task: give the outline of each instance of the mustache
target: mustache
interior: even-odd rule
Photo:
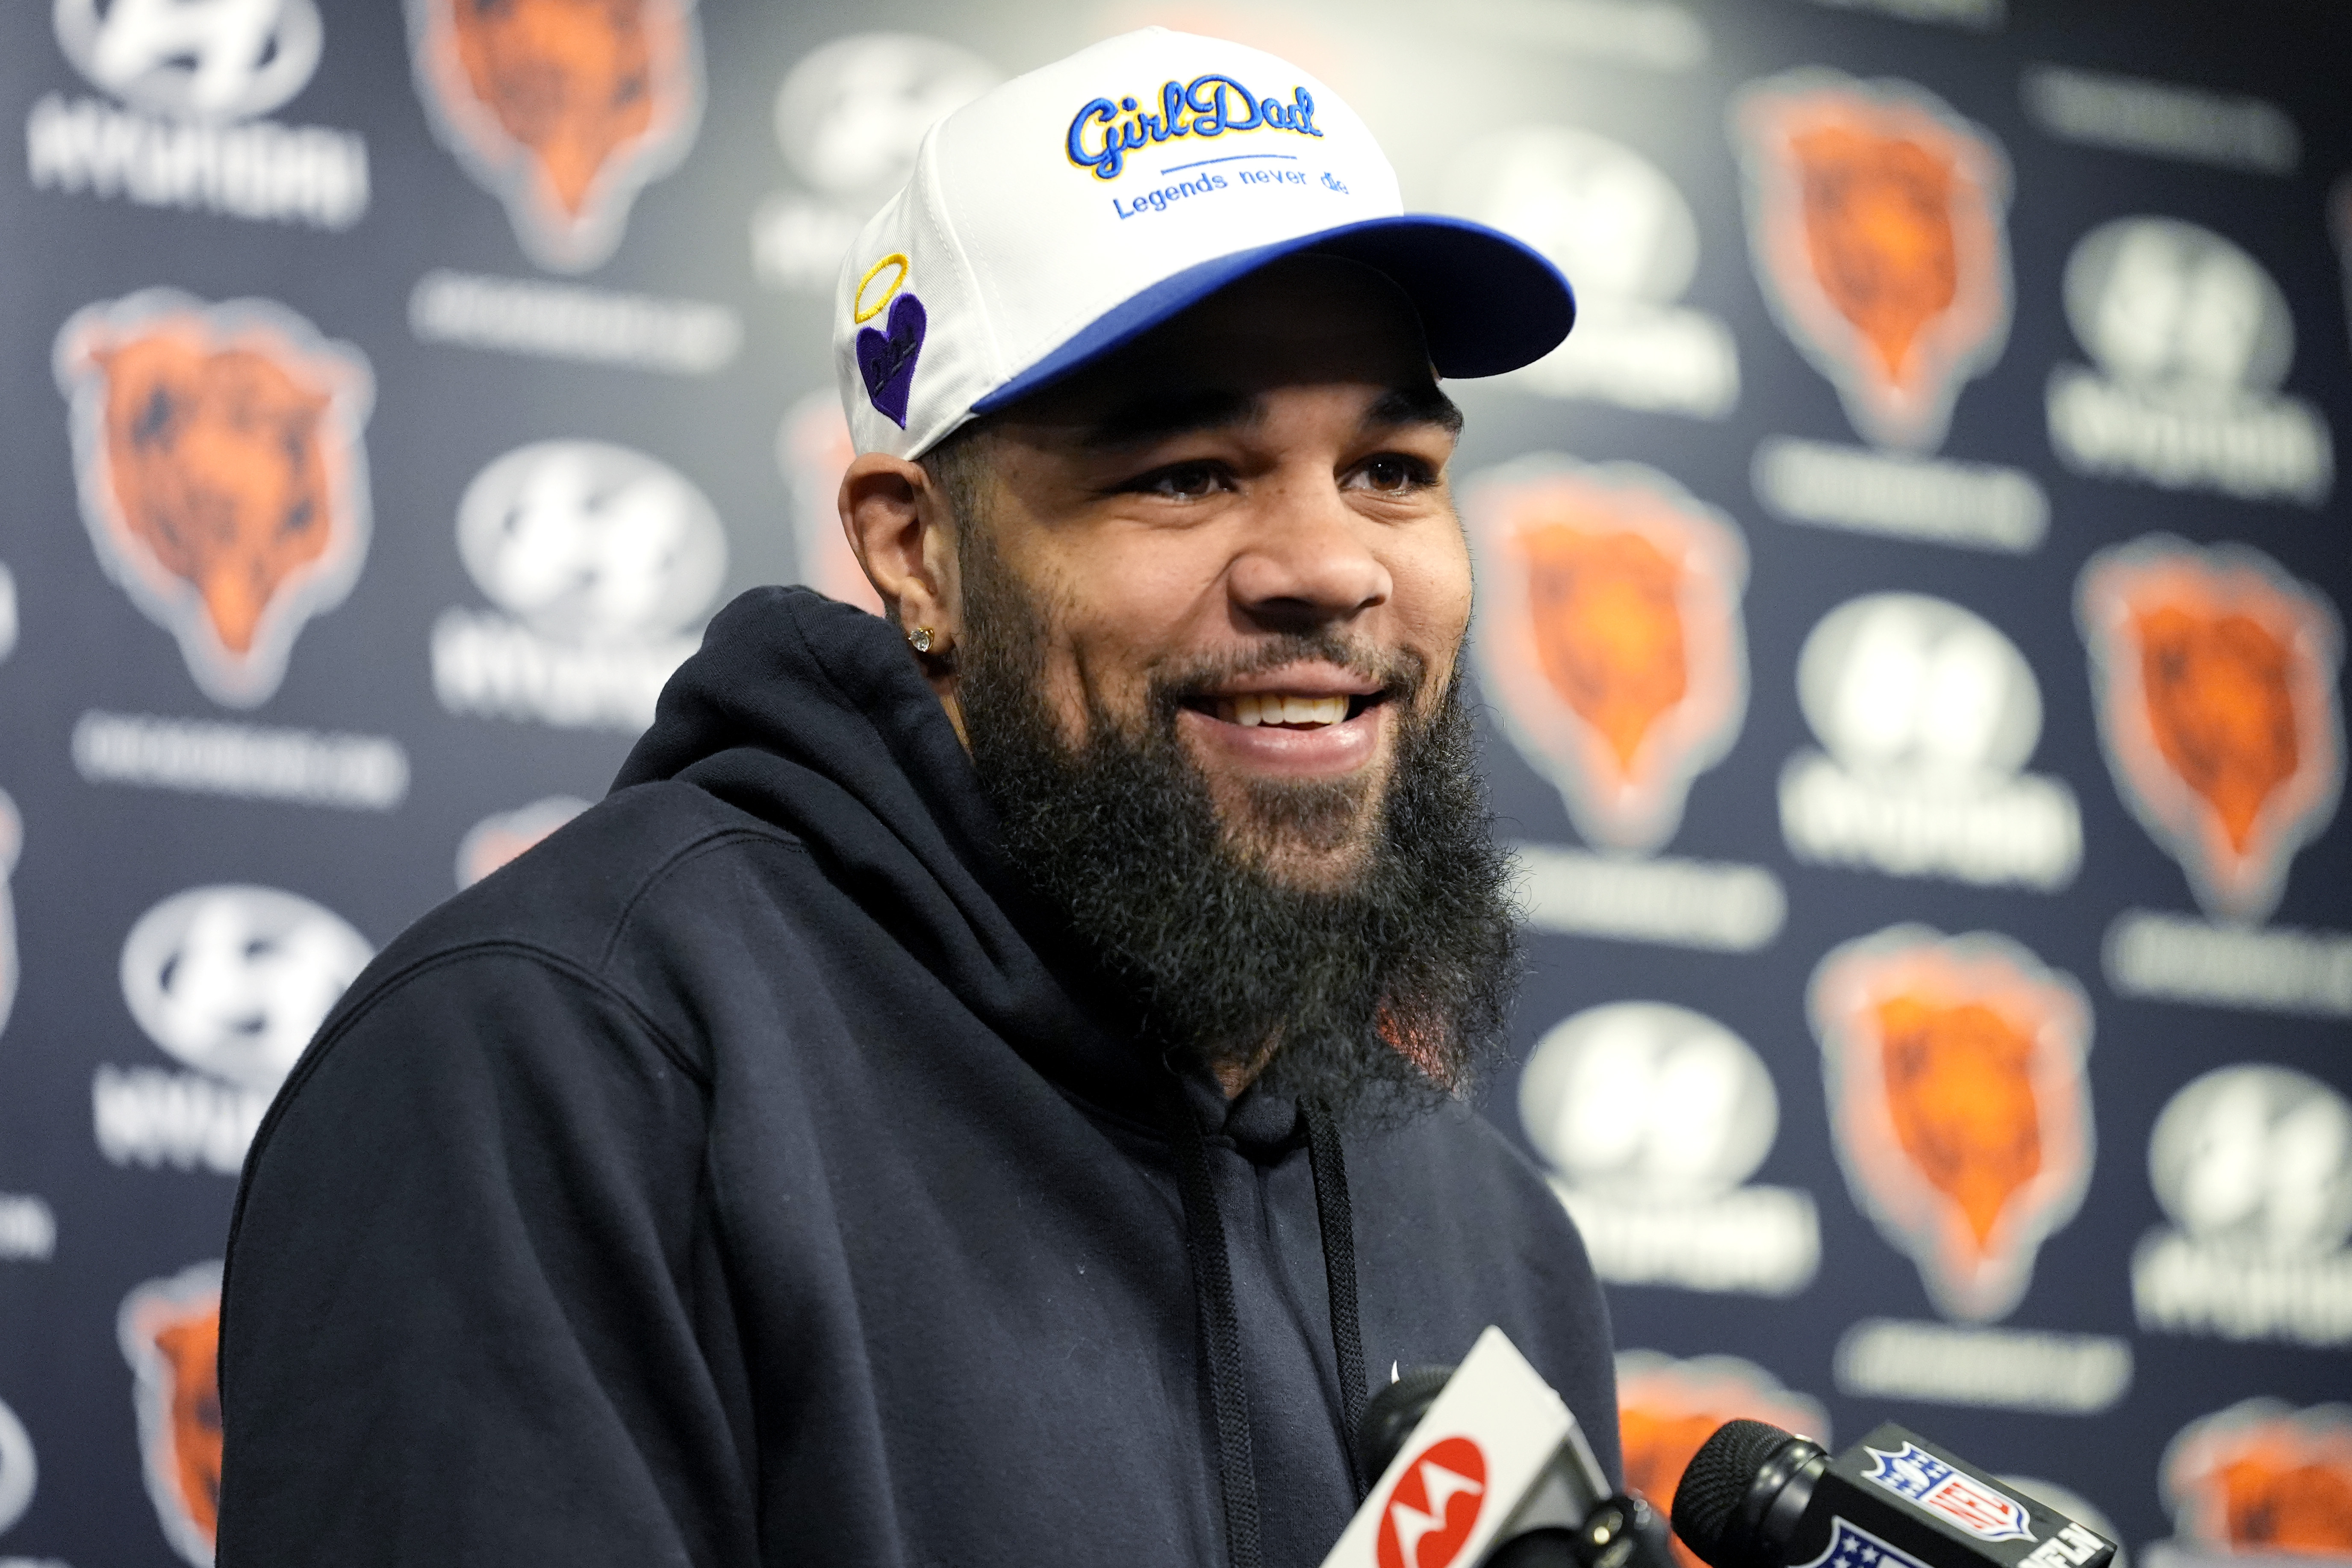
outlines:
[[[1209,700],[1234,680],[1298,663],[1328,663],[1377,687],[1377,700],[1412,700],[1428,679],[1428,660],[1408,649],[1386,648],[1328,630],[1311,633],[1287,633],[1226,652],[1199,656],[1155,667],[1147,679],[1147,702],[1156,721],[1172,724],[1177,710]]]

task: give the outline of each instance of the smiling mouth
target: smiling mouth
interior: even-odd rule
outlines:
[[[1288,693],[1271,692],[1203,696],[1184,705],[1213,719],[1243,727],[1272,727],[1294,730],[1319,730],[1354,719],[1388,699],[1387,692],[1355,695],[1340,693]]]

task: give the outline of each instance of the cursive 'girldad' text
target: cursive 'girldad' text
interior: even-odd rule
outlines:
[[[1161,88],[1155,112],[1140,110],[1137,98],[1097,99],[1083,106],[1070,123],[1066,142],[1068,159],[1076,166],[1090,168],[1097,179],[1115,180],[1124,170],[1127,153],[1154,143],[1184,137],[1213,138],[1228,133],[1263,129],[1280,130],[1319,139],[1324,133],[1314,125],[1315,100],[1303,86],[1296,88],[1289,101],[1269,97],[1260,100],[1234,78],[1211,72],[1184,84],[1171,80]]]

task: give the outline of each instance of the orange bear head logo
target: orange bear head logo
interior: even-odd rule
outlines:
[[[2174,1515],[2178,1540],[2211,1552],[2296,1554],[2340,1561],[2352,1555],[2352,1406],[2338,1404],[2295,1410],[2274,1399],[2252,1399],[2188,1425],[2174,1437],[2160,1464],[2162,1490]]]
[[[1750,247],[1764,292],[1783,329],[1835,385],[1856,431],[1883,445],[1927,451],[1941,445],[1962,383],[1990,367],[2004,347],[2011,307],[2004,215],[2009,187],[2008,162],[1992,137],[1920,89],[1896,82],[1865,84],[1817,68],[1773,78],[1745,89],[1733,111],[1733,130],[1744,167]]]
[[[2025,1294],[2040,1243],[2074,1216],[2088,1182],[2094,1152],[2086,1070],[2092,1017],[2080,986],[2009,939],[1985,932],[1948,939],[1923,926],[1899,926],[1836,948],[1816,967],[1808,995],[1812,1025],[1821,1043],[1835,1146],[1855,1199],[1892,1243],[1914,1258],[1930,1296],[1948,1315],[1978,1321],[2003,1317]]]
[[[213,1261],[138,1287],[124,1300],[118,1316],[118,1338],[135,1375],[134,1392],[146,1483],[165,1534],[176,1550],[196,1568],[210,1568],[214,1561],[223,1447],[221,1405],[216,1375],[222,1266]]]
[[[2121,795],[2160,846],[2182,864],[2200,905],[2216,918],[2258,921],[2277,907],[2294,854],[2327,825],[2341,792],[2345,748],[2338,688],[2343,634],[2328,601],[2257,552],[2235,544],[2206,548],[2153,535],[2094,555],[2077,583],[2077,619],[2087,646],[2104,747]]]
[[[1517,748],[1560,789],[1575,824],[1589,842],[1603,847],[1647,851],[1664,845],[1678,827],[1691,781],[1729,750],[1744,716],[1748,679],[1739,601],[1748,572],[1745,543],[1734,524],[1663,474],[1633,464],[1591,465],[1540,456],[1486,474],[1465,488],[1465,507],[1478,560],[1481,596],[1475,656],[1482,688]]]
[[[1827,1414],[1816,1401],[1783,1387],[1765,1370],[1738,1357],[1711,1355],[1679,1361],[1653,1351],[1621,1352],[1616,1360],[1621,1440],[1626,1487],[1643,1495],[1663,1513],[1668,1512],[1684,1471],[1700,1447],[1723,1423],[1737,1418],[1760,1419],[1827,1445],[1830,1434]],[[1683,1568],[1705,1568],[1700,1560],[1676,1537],[1672,1549]]]
[[[503,200],[525,253],[551,270],[581,271],[603,264],[618,246],[636,194],[681,163],[698,127],[703,98],[699,35],[693,0],[408,0],[415,82],[436,133],[477,181]]]
[[[176,635],[192,676],[215,702],[247,708],[266,701],[281,683],[295,638],[310,617],[340,605],[360,574],[370,534],[362,428],[373,400],[372,374],[355,348],[324,340],[310,323],[269,301],[244,300],[212,307],[171,289],[152,289],[77,311],[58,335],[53,364],[69,409],[82,514],[104,567],[146,614]]]

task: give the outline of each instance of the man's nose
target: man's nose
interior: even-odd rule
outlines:
[[[1246,522],[1251,534],[1228,572],[1229,594],[1236,607],[1259,622],[1286,627],[1318,625],[1349,618],[1388,602],[1393,585],[1390,572],[1374,547],[1380,525],[1348,508],[1335,479],[1286,483],[1270,489]]]

